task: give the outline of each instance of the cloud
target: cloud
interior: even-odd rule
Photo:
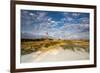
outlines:
[[[79,19],[80,23],[85,24],[89,24],[89,18],[85,17]]]
[[[47,19],[45,19],[46,17],[46,12],[38,12],[36,13],[37,15],[37,20],[39,21],[43,21]]]
[[[29,13],[30,16],[35,16],[35,14],[33,13]]]
[[[73,12],[65,12],[63,13],[65,17],[73,17],[71,18],[75,17],[74,18],[78,17],[83,13]]]
[[[59,36],[61,37],[59,38],[66,39],[89,39],[89,24],[66,24],[68,23],[64,24],[64,26],[60,27],[59,32],[60,32]]]
[[[75,12],[77,13],[72,13],[73,18],[74,17],[77,17],[81,15],[82,14]]]
[[[80,39],[85,38],[83,39],[88,39],[89,33],[89,17],[84,16],[80,13],[66,12],[65,11],[62,15],[65,17],[59,17],[58,16],[59,20],[52,19],[54,18],[54,16],[50,16],[49,12],[43,11],[32,11],[34,12],[30,11],[24,10],[21,13],[21,31],[23,32],[27,32],[38,35],[46,35],[47,31],[49,34],[49,36],[51,36],[57,39],[57,38],[60,39],[58,38],[65,39]]]
[[[74,19],[70,17],[67,17],[68,22],[69,21],[72,21]]]
[[[65,22],[74,24],[72,23],[76,24],[80,24],[78,23],[83,24],[89,24],[89,13],[84,14],[86,13],[73,12],[66,12],[68,13],[64,12],[63,14],[65,18],[63,19],[61,19]]]
[[[86,29],[90,29],[89,28],[89,24],[69,24],[65,23],[64,26],[60,27],[61,30],[66,31],[76,32],[80,32]],[[90,30],[86,30],[88,31]]]

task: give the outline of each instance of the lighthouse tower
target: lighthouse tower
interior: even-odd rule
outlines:
[[[46,32],[46,40],[48,40],[48,32]]]

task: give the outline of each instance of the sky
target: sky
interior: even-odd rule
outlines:
[[[82,12],[78,13],[80,12],[69,12],[53,11],[47,11],[31,10],[21,10],[21,35],[24,37],[30,38],[34,38],[35,34],[37,36],[50,36],[56,39],[89,39],[89,27],[90,23],[89,21],[90,17],[89,13]]]

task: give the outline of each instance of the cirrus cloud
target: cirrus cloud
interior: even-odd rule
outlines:
[[[69,12],[59,12],[49,11],[45,11],[29,10],[21,10],[21,32],[25,32],[38,35],[46,35],[47,31],[49,33],[48,35],[53,37],[53,38],[57,39],[61,38],[59,39],[89,39],[89,24],[90,26],[89,21],[89,13],[85,13]]]

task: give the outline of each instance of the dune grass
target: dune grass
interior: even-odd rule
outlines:
[[[75,51],[76,48],[77,50],[81,51],[80,48],[82,48],[87,52],[89,52],[89,40],[51,40],[47,39],[49,40],[45,39],[47,40],[37,40],[33,41],[35,40],[21,41],[21,54],[23,55],[27,54],[41,50],[43,51],[46,50],[55,48],[57,46],[62,47],[64,49],[69,49],[73,51]],[[50,48],[51,47],[53,48]]]

